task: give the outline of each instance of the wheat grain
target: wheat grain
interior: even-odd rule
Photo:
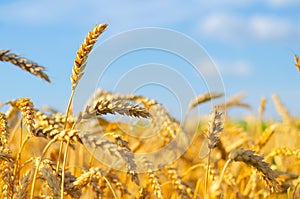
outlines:
[[[47,81],[48,82],[50,82],[50,80],[47,74],[45,73],[44,72],[45,68],[25,58],[19,57],[19,55],[14,53],[10,53],[10,50],[0,50],[0,61],[7,62],[9,62],[32,74],[38,77]]]

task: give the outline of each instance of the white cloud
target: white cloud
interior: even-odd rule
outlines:
[[[42,1],[32,0],[27,1],[19,1],[5,4],[0,6],[0,21],[9,22],[21,22],[30,25],[42,25],[54,23],[59,24],[72,23],[70,24],[83,23],[95,23],[96,20],[105,21],[113,23],[115,27],[122,26],[138,26],[161,25],[168,23],[184,21],[192,15],[196,14],[195,12],[191,12],[196,6],[179,2],[174,2],[170,0],[164,1],[134,1],[132,4],[124,1],[119,1],[117,4],[110,1],[78,1],[66,0],[62,1],[56,0],[46,0]]]
[[[252,74],[253,72],[253,66],[246,61],[244,60],[224,61],[216,60],[218,61],[214,62],[206,60],[198,64],[198,69],[201,73],[203,76],[212,78],[217,77],[220,75],[223,76],[248,76]]]
[[[252,74],[253,72],[253,68],[250,64],[243,60],[238,60],[234,61],[218,61],[217,64],[220,70],[222,75],[227,76],[248,76]]]
[[[293,30],[292,29],[292,25],[288,20],[277,17],[271,16],[258,15],[254,15],[246,22],[249,30],[253,34],[254,38],[263,39],[261,40],[275,39],[279,39],[287,37]]]
[[[75,6],[70,0],[67,0],[63,3],[57,0],[50,1],[44,0],[46,1],[23,1],[15,2],[8,4],[0,6],[0,15],[1,21],[10,22],[16,22],[16,21],[25,23],[29,25],[36,25],[41,24],[56,23],[70,17],[70,15]]]
[[[251,16],[236,15],[229,13],[213,13],[202,20],[199,24],[199,33],[211,37],[219,38],[219,39],[231,42],[238,42],[251,39],[258,40],[276,40],[289,39],[291,35],[295,34],[297,32],[297,28],[293,26],[289,19],[275,16],[267,15],[249,15]]]
[[[300,3],[300,1],[298,0],[267,0],[268,4],[274,7],[283,7],[290,6],[299,5]]]

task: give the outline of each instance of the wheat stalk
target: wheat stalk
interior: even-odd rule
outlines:
[[[10,50],[0,50],[0,61],[7,62],[9,62],[32,74],[38,77],[47,81],[48,82],[50,82],[50,80],[48,76],[44,72],[45,68],[25,58],[19,57],[19,55],[14,53],[10,53]]]

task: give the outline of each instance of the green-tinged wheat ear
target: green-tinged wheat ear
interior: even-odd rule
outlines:
[[[223,96],[223,93],[205,93],[203,94],[202,94],[196,97],[190,101],[189,105],[189,109],[191,109],[202,103],[206,102],[212,99],[218,98]]]
[[[44,73],[45,68],[41,66],[34,62],[22,57],[19,57],[19,55],[14,53],[10,53],[10,50],[0,50],[0,61],[7,62],[9,62],[32,74],[38,77],[47,81],[48,82],[50,82],[50,80],[46,73]]]
[[[95,25],[93,30],[89,32],[84,41],[81,45],[77,52],[76,57],[74,62],[74,66],[72,69],[72,74],[71,79],[70,77],[72,83],[73,89],[77,86],[78,82],[81,78],[83,75],[83,71],[86,65],[86,62],[89,54],[93,48],[93,47],[96,42],[98,37],[100,36],[107,26],[107,24],[101,24],[99,25]]]
[[[253,167],[258,171],[259,175],[266,185],[271,191],[272,192],[281,192],[282,188],[279,183],[276,179],[277,175],[277,173],[273,171],[268,163],[264,161],[264,158],[260,156],[255,154],[255,151],[251,150],[246,150],[242,148],[239,148],[229,154],[229,160],[243,162]]]

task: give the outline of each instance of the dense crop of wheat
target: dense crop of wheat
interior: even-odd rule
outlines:
[[[72,114],[72,100],[78,84],[84,73],[88,56],[98,38],[108,25],[100,24],[90,31],[77,52],[71,78],[71,95],[66,112],[46,111],[34,107],[34,103],[26,96],[11,100],[1,105],[8,107],[6,112],[0,112],[0,180],[1,198],[142,198],[231,198],[300,198],[300,120],[290,114],[276,94],[271,97],[283,121],[270,121],[262,119],[265,111],[266,98],[262,97],[257,116],[244,119],[242,124],[232,121],[226,113],[229,108],[241,107],[250,109],[250,105],[241,101],[243,94],[236,95],[225,103],[214,107],[209,116],[203,116],[190,122],[198,124],[196,129],[184,127],[156,100],[131,94],[114,93],[101,89],[97,90],[87,103],[86,108],[78,115]],[[177,151],[167,152],[153,159],[146,157],[136,157],[136,152],[146,153],[155,149],[161,149],[171,143],[180,148],[180,142],[184,142],[190,130],[194,136],[191,144],[180,158],[166,165],[159,165],[158,159],[167,158]],[[9,62],[50,83],[49,77],[44,73],[45,68],[29,60],[7,50],[0,50],[0,61]],[[189,109],[195,108],[205,102],[222,96],[222,93],[205,93],[191,100]],[[135,118],[136,122],[112,121],[104,116],[108,114]],[[155,132],[156,136],[149,140],[139,140],[140,135]],[[202,146],[208,148],[206,156],[201,157],[200,152]],[[299,70],[299,58],[295,55],[295,65]],[[99,157],[114,166],[112,167],[99,161]],[[128,136],[127,131],[134,136]]]

